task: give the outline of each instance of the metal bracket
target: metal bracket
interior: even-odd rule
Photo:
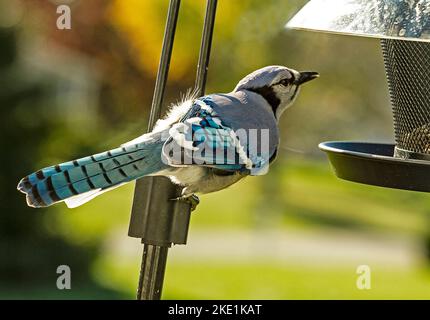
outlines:
[[[129,236],[138,238],[142,238],[142,243],[160,246],[169,246],[172,244],[186,244],[187,238],[187,234],[190,218],[190,205],[182,201],[171,200],[180,196],[181,192],[181,188],[173,185],[168,178],[162,177],[152,177],[143,179],[135,186],[135,195],[140,194],[134,198],[129,229]]]

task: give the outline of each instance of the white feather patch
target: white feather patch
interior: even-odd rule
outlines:
[[[152,132],[160,132],[168,129],[174,124],[178,122],[188,111],[191,107],[193,102],[194,101],[187,98],[187,100],[185,100],[176,105],[173,105],[166,115],[166,117],[157,121]],[[150,132],[136,138],[121,145],[122,147],[131,146],[136,144],[145,142],[149,141],[153,138]]]
[[[174,125],[173,125],[171,129],[169,130],[169,134],[178,145],[184,148],[191,150],[197,150],[199,149],[193,146],[193,141],[187,140],[186,138],[186,134],[190,129],[190,128],[187,124],[183,123],[178,123]]]
[[[110,187],[106,189],[97,189],[86,192],[64,200],[64,201],[68,208],[75,208],[81,206],[81,205],[86,203],[98,196],[104,193],[112,190],[125,184],[126,183],[122,183],[115,186]]]
[[[235,142],[236,151],[239,155],[240,159],[242,160],[245,165],[247,169],[252,169],[253,165],[253,162],[248,157],[245,152],[243,147],[240,143],[240,141],[237,137],[236,133],[233,130],[229,131],[229,133],[232,140],[233,138],[234,144]]]
[[[102,189],[95,189],[97,190],[92,190],[88,192],[78,195],[72,197],[65,200],[64,201],[68,208],[75,208],[93,199],[100,194]]]

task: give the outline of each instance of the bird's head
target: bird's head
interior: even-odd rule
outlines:
[[[300,86],[305,83],[318,77],[320,75],[316,72],[305,71],[301,72],[282,66],[267,66],[253,72],[245,77],[239,82],[234,91],[248,90],[261,95],[271,106],[275,116],[278,121],[281,115],[294,101],[298,94]]]

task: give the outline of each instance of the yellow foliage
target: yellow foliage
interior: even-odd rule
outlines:
[[[134,51],[132,54],[144,72],[155,75],[158,67],[168,6],[168,1],[150,0],[114,0],[107,13],[114,27],[118,29],[129,42]],[[172,61],[170,77],[175,80],[185,77],[189,71],[195,69],[197,60],[205,11],[205,1],[182,1],[180,11]],[[234,16],[250,4],[239,1],[221,1],[218,7],[215,30],[217,39],[223,39],[231,37],[238,20]]]

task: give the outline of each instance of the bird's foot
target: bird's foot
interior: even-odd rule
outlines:
[[[192,195],[182,196],[171,200],[180,201],[182,201],[187,203],[191,205],[191,211],[194,211],[199,203],[200,203],[200,201],[197,195],[193,194],[190,194]]]

